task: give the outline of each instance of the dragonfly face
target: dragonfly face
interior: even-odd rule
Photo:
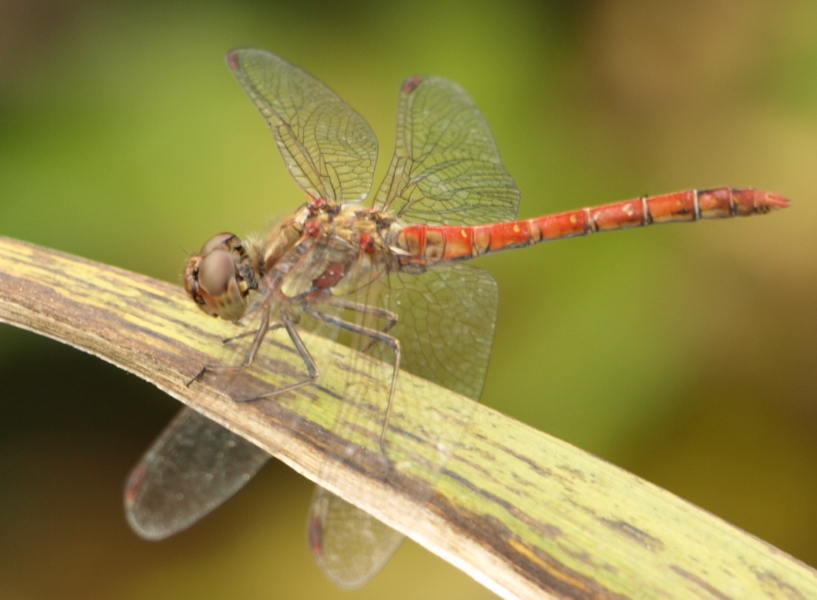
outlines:
[[[203,312],[209,315],[232,321],[236,321],[243,316],[247,308],[249,291],[257,287],[256,279],[253,270],[249,268],[249,258],[240,239],[232,233],[223,233],[210,238],[203,246],[200,253],[189,258],[183,276],[185,290]]]

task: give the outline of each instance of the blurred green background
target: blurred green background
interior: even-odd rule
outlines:
[[[410,74],[437,73],[463,84],[487,114],[508,168],[523,191],[522,217],[654,193],[727,185],[768,188],[793,198],[793,208],[766,217],[622,232],[496,255],[480,261],[501,284],[501,309],[484,403],[586,449],[684,497],[814,566],[817,561],[817,208],[817,4],[808,0],[777,3],[770,0],[665,2],[638,0],[562,2],[419,0],[396,3],[251,2],[3,0],[0,4],[0,233],[176,282],[186,255],[216,231],[256,231],[302,202],[265,125],[222,62],[226,50],[240,45],[269,48],[321,78],[365,116],[381,139],[381,174],[391,153],[398,86]],[[274,598],[479,598],[492,596],[465,575],[411,543],[367,586],[349,594],[331,586],[313,565],[304,539],[310,484],[279,464],[269,466],[242,493],[198,526],[165,542],[148,544],[129,532],[120,506],[123,478],[179,405],[151,386],[78,351],[7,326],[0,326],[0,597],[9,599]]]

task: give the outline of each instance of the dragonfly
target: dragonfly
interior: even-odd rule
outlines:
[[[197,306],[208,315],[239,323],[251,317],[258,322],[233,340],[245,338],[240,365],[204,367],[191,383],[204,376],[249,368],[266,349],[265,342],[273,336],[297,355],[302,368],[262,394],[242,400],[282,397],[299,388],[320,385],[329,361],[304,340],[307,332],[345,341],[356,368],[344,369],[337,396],[366,395],[383,426],[371,441],[375,452],[389,458],[400,410],[394,399],[401,371],[414,374],[478,401],[486,374],[498,305],[498,289],[490,273],[465,262],[486,254],[552,240],[654,224],[763,214],[789,205],[784,196],[750,188],[722,187],[639,198],[516,221],[521,192],[503,165],[488,123],[469,95],[456,83],[434,76],[408,77],[400,88],[395,151],[386,177],[372,195],[378,140],[365,120],[322,82],[270,52],[259,49],[237,49],[227,55],[228,66],[268,124],[290,174],[306,194],[306,202],[260,237],[244,240],[231,233],[216,234],[186,263],[184,287]],[[177,415],[133,470],[125,490],[126,515],[135,532],[149,539],[161,539],[193,524],[238,491],[270,457],[266,452],[187,407]],[[404,536],[318,485],[308,519],[309,545],[320,567],[334,582],[346,587],[360,586],[382,569]],[[440,470],[450,456],[463,429],[444,422],[431,426],[439,453],[430,468]],[[337,417],[353,427],[357,412]]]

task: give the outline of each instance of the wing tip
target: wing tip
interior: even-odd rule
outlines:
[[[402,92],[408,94],[414,92],[417,87],[422,83],[425,78],[421,76],[412,76],[407,78],[406,78],[402,84],[401,89]]]

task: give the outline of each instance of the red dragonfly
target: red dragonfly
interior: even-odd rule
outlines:
[[[309,200],[261,238],[245,242],[229,232],[212,237],[186,265],[185,290],[205,313],[235,322],[254,316],[258,321],[243,338],[252,340],[239,368],[250,367],[274,331],[304,363],[301,373],[281,375],[281,384],[252,400],[324,382],[329,361],[311,350],[300,333],[313,332],[334,339],[342,332],[357,368],[345,369],[336,385],[338,397],[368,393],[367,404],[378,412],[382,429],[367,442],[387,459],[400,414],[394,400],[401,369],[478,400],[486,373],[498,302],[495,280],[486,272],[463,261],[492,252],[568,237],[653,224],[760,214],[788,206],[788,200],[771,192],[726,187],[646,197],[523,220],[515,220],[521,193],[505,169],[486,120],[467,93],[455,83],[436,77],[410,77],[401,85],[395,152],[389,170],[367,208],[360,204],[371,192],[378,144],[368,123],[323,83],[265,50],[241,49],[228,53],[227,64],[269,125],[290,172]],[[143,537],[159,539],[191,525],[236,492],[270,458],[268,454],[192,410],[184,408],[135,468],[126,488],[126,509],[130,523]],[[380,570],[402,540],[402,535],[318,486],[309,517],[310,546],[320,566],[333,581],[348,587],[362,585]],[[431,468],[442,469],[463,428],[429,418],[428,427],[439,453]],[[337,417],[353,426],[355,413]],[[468,339],[468,353],[463,353],[462,339]],[[219,367],[205,367],[198,377]]]

